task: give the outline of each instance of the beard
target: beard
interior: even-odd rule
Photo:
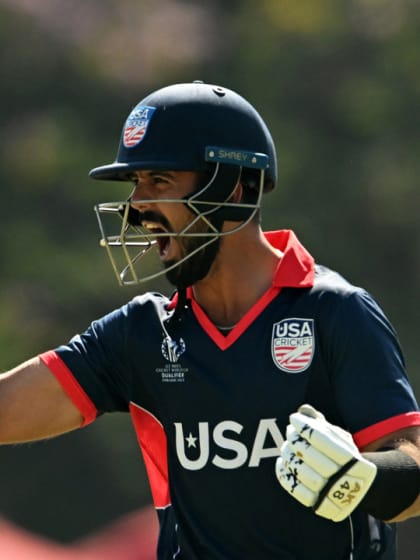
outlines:
[[[184,289],[202,279],[207,275],[212,265],[219,250],[220,244],[220,237],[214,237],[211,242],[186,260],[165,273],[167,280],[173,285],[179,289]],[[184,255],[187,256],[207,242],[207,237],[184,237],[182,244]],[[165,263],[167,269],[177,263],[174,259]]]
[[[165,275],[168,281],[178,289],[184,289],[205,277],[208,273],[215,259],[220,247],[221,238],[203,221],[198,221],[188,229],[188,234],[179,236],[177,240],[180,245],[182,253],[181,260],[197,250],[196,253],[179,264],[177,264],[178,259],[174,259],[164,262],[164,267],[171,270],[166,270]],[[169,232],[173,231],[167,219],[161,215],[149,210],[145,212],[137,212],[135,218],[135,225],[139,224],[144,220],[159,223]],[[221,231],[223,220],[217,216],[213,216],[212,222],[217,231]],[[195,233],[209,234],[200,236],[187,236]]]

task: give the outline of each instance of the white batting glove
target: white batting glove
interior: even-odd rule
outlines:
[[[336,522],[341,521],[350,515],[361,501],[369,489],[376,475],[377,467],[361,455],[352,438],[350,433],[337,426],[330,424],[322,414],[306,403],[300,407],[298,412],[291,414],[286,434],[287,439],[282,445],[280,457],[276,460],[276,476],[281,485],[288,493],[305,506],[313,508],[316,514]]]

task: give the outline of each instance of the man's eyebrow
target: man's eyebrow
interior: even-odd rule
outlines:
[[[174,178],[174,172],[166,170],[151,170],[147,173],[150,175],[156,175],[156,174],[170,177]]]
[[[167,177],[169,179],[174,179],[175,177],[175,173],[177,172],[172,171],[156,169],[152,170],[138,170],[133,172],[132,177],[133,180],[136,181],[140,178],[138,174],[144,173],[144,177],[152,177],[158,175],[163,177]]]

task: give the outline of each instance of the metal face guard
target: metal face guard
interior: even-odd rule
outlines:
[[[209,200],[209,196],[203,196],[204,192],[211,193],[211,186],[217,179],[219,171],[219,163],[217,163],[213,176],[205,187],[183,199],[161,199],[142,201],[137,201],[140,205],[143,201],[148,204],[159,203],[169,203],[186,205],[193,215],[191,221],[179,232],[151,232],[140,225],[130,224],[129,213],[132,209],[130,201],[100,203],[94,207],[100,231],[100,246],[105,248],[118,283],[122,286],[129,286],[143,283],[164,275],[170,270],[178,266],[210,244],[220,238],[240,230],[248,224],[259,210],[264,183],[264,171],[261,169],[258,197],[255,203],[251,204],[229,202],[230,197],[236,186],[236,180],[224,202]],[[163,268],[157,256],[156,247],[158,237],[201,237],[203,242],[194,250],[168,268]],[[226,231],[222,231],[214,225],[212,218],[219,211],[226,212],[230,209],[234,212],[239,209],[247,212],[247,218],[236,226]],[[193,231],[194,226],[200,221],[205,223],[208,227],[208,231],[204,232]],[[152,273],[152,268],[156,269],[159,265],[159,270]],[[109,235],[108,231],[116,232]],[[241,168],[237,167],[239,174]]]

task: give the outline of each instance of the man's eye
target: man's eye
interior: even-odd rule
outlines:
[[[152,179],[154,184],[158,184],[162,183],[166,184],[169,182],[167,178],[162,176],[156,175],[158,176],[153,176],[153,178]]]

